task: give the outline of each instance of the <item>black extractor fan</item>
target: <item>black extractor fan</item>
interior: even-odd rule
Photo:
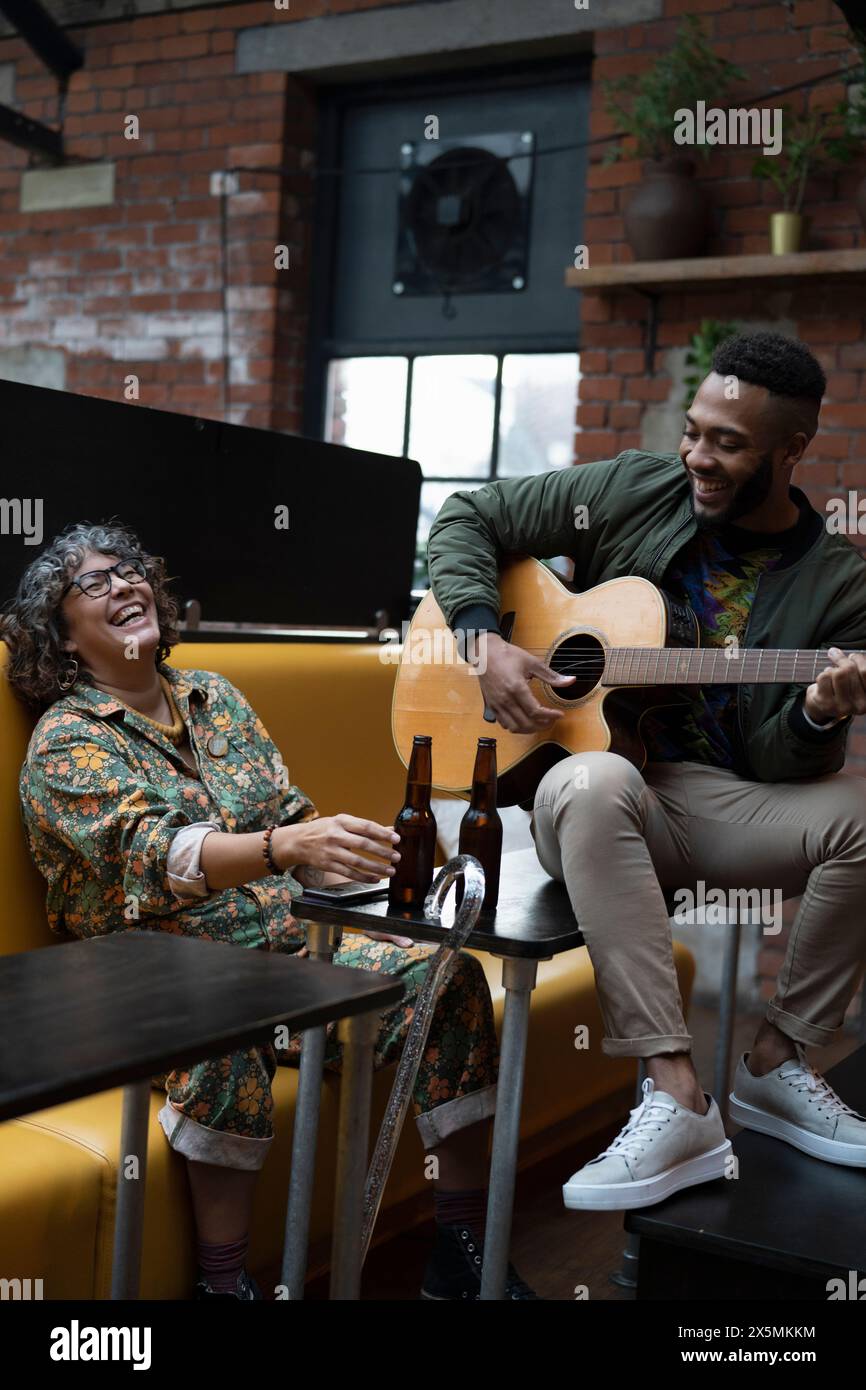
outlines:
[[[530,208],[535,138],[530,131],[402,143],[397,244],[392,288],[395,295],[421,296],[519,292],[527,288]]]

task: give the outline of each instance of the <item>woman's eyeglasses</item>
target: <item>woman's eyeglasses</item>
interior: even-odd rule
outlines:
[[[77,587],[86,596],[94,599],[108,593],[111,588],[111,575],[115,574],[121,579],[133,584],[138,584],[147,578],[146,567],[141,560],[136,559],[119,562],[102,570],[90,571],[71,581],[62,592],[61,599],[73,587]]]

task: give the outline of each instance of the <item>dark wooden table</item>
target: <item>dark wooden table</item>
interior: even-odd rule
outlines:
[[[500,1048],[500,1063],[491,1162],[481,1297],[487,1300],[504,1298],[511,1228],[531,995],[536,982],[538,962],[584,944],[564,885],[552,880],[541,867],[534,848],[502,855],[499,901],[495,911],[481,914],[466,946],[501,957],[505,1003]],[[452,890],[440,924],[424,916],[422,911],[394,911],[385,898],[351,906],[322,904],[304,895],[293,906],[296,917],[337,927],[383,931],[438,945],[447,935],[453,916],[454,895]]]
[[[827,1281],[838,1277],[846,1287],[866,1275],[866,1169],[830,1163],[810,1156],[780,1140],[743,1129],[732,1140],[739,1176],[689,1188],[648,1209],[626,1213],[625,1229],[640,1236],[637,1299],[743,1299],[828,1299]],[[866,1114],[866,1047],[861,1047],[827,1073],[827,1080],[851,1107]]]
[[[277,1025],[303,1030],[336,1019],[376,1020],[379,1013],[403,997],[401,984],[386,977],[282,954],[201,941],[168,933],[136,931],[54,946],[0,958],[0,1121],[121,1085],[125,1087],[115,1230],[112,1298],[136,1298],[139,1282],[151,1077],[178,1064],[206,1059],[255,1042],[273,1041]],[[354,1185],[352,1192],[338,1191],[337,1210],[361,1206],[357,1188],[358,1155],[341,1154],[337,1173]],[[340,1093],[353,1122],[348,1128],[363,1142],[361,1169],[366,1161],[366,1141],[357,1117],[369,1106],[369,1084],[366,1097]],[[353,1069],[363,1089],[373,1045],[363,1040],[363,1064]],[[125,1180],[125,1158],[136,1157],[137,1181]],[[342,1234],[341,1259],[351,1256],[353,1237]],[[359,1266],[341,1277],[353,1288],[361,1271]],[[304,1156],[312,1167],[315,1152]]]

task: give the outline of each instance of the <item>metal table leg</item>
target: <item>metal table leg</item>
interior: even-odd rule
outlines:
[[[380,1014],[368,1012],[339,1022],[338,1033],[343,1048],[330,1290],[330,1300],[358,1300],[360,1295],[364,1190],[367,1170],[374,1045],[380,1028]]]
[[[714,1097],[719,1108],[723,1123],[727,1123],[729,1115],[729,1103],[728,1098],[730,1079],[732,1046],[737,1002],[737,982],[742,918],[738,909],[733,919],[727,922],[719,1003],[719,1020],[715,1052],[714,1075]],[[751,923],[752,915],[748,911],[747,924]]]
[[[121,1136],[118,1168],[112,1274],[110,1297],[114,1300],[137,1299],[139,1295],[141,1264],[151,1086],[148,1080],[124,1086]],[[126,1169],[130,1159],[136,1159],[134,1173],[127,1174]]]
[[[622,1288],[633,1290],[637,1289],[640,1242],[640,1236],[635,1233],[627,1233],[626,1242],[622,1254],[622,1267],[609,1275],[611,1282]],[[638,1058],[635,1099],[635,1107],[639,1106],[643,1098],[642,1086],[647,1074],[646,1059]]]
[[[290,1300],[302,1300],[304,1293],[310,1220],[320,1108],[324,1057],[327,1038],[326,1027],[322,1025],[302,1032],[297,1089],[283,1255],[280,1280]],[[310,958],[330,962],[342,936],[341,928],[307,920],[305,926]]]
[[[504,1299],[510,1241],[519,1138],[519,1132],[531,996],[537,978],[537,960],[503,958],[502,980],[506,992],[500,1051],[500,1060],[492,1150],[480,1297],[483,1301]]]

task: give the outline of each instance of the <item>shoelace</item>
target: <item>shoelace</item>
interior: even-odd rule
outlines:
[[[598,1157],[600,1159],[608,1155],[623,1157],[636,1157],[642,1152],[646,1144],[651,1141],[650,1129],[660,1130],[663,1124],[670,1123],[670,1114],[676,1113],[677,1107],[668,1100],[654,1097],[654,1083],[651,1078],[646,1078],[642,1083],[643,1100],[640,1105],[630,1111],[630,1119],[617,1137]]]
[[[520,1299],[525,1293],[534,1296],[534,1292],[519,1276],[510,1261],[507,1266],[506,1277],[506,1295],[513,1300]],[[473,1233],[466,1229],[460,1231],[460,1238],[470,1253],[476,1250]],[[473,1263],[479,1266],[477,1274],[480,1283],[483,1262],[480,1252],[473,1255]],[[471,1295],[464,1291],[461,1297],[480,1301],[480,1292]]]
[[[804,1050],[801,1045],[797,1045],[798,1058],[797,1062],[792,1061],[786,1068],[779,1071],[779,1078],[795,1086],[798,1091],[807,1090],[815,1093],[818,1111],[826,1110],[829,1115],[842,1115],[846,1114],[861,1118],[856,1111],[841,1099],[825,1078],[807,1063]]]

